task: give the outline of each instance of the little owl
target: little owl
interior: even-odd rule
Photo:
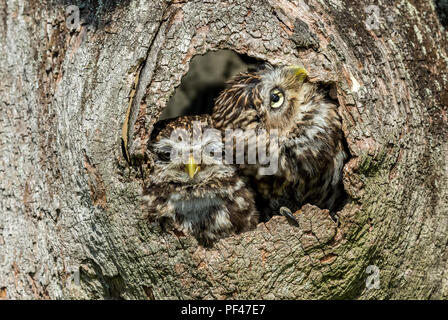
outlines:
[[[294,211],[304,204],[309,203],[328,209],[332,212],[337,209],[343,190],[341,179],[343,165],[347,155],[344,149],[340,117],[335,103],[321,86],[307,81],[307,72],[303,68],[296,66],[268,67],[253,73],[245,73],[238,75],[220,95],[217,99],[214,107],[212,117],[215,127],[221,130],[228,128],[261,128],[272,134],[275,128],[279,140],[278,169],[274,175],[260,176],[259,171],[260,165],[245,165],[241,167],[247,175],[252,176],[253,183],[261,197],[262,205],[269,208],[269,215],[279,210],[282,205]]]
[[[147,196],[151,202],[150,218],[167,218],[174,222],[177,228],[196,237],[199,243],[207,245],[223,237],[255,228],[258,222],[258,213],[256,209],[253,194],[246,186],[245,182],[238,174],[235,166],[223,162],[220,152],[223,148],[220,132],[212,129],[210,115],[185,116],[174,119],[160,121],[156,125],[152,133],[148,150],[153,161],[150,182],[146,189]]]

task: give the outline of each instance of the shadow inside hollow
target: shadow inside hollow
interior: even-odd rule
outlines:
[[[216,85],[211,85],[200,89],[197,94],[191,102],[190,106],[186,109],[184,115],[192,115],[211,114],[214,102],[217,97],[221,91],[225,89],[225,85],[221,84],[214,84]]]
[[[443,26],[448,27],[448,0],[435,0],[436,8],[437,13],[440,21]]]
[[[193,57],[189,66],[189,71],[183,77],[181,83],[176,89],[174,94],[170,99],[162,115],[159,120],[174,118],[179,116],[192,115],[211,114],[215,100],[219,95],[221,91],[225,89],[227,81],[233,78],[236,74],[249,71],[262,62],[245,55],[241,55],[231,50],[217,50]]]

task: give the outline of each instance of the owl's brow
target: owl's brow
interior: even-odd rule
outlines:
[[[223,140],[220,132],[219,131],[219,135],[215,134],[206,134],[202,135],[201,144],[202,147],[209,146],[223,147]]]
[[[163,152],[169,149],[173,148],[177,150],[184,150],[195,149],[193,150],[201,149],[205,146],[211,146],[222,147],[223,143],[221,135],[209,134],[205,134],[201,136],[200,141],[195,141],[192,139],[178,141],[168,138],[162,138],[157,142],[152,145],[155,151]]]

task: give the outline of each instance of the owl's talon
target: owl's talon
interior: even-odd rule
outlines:
[[[341,226],[340,225],[340,219],[337,213],[335,212],[331,212],[330,215],[334,222],[336,223],[337,227]]]
[[[279,209],[281,215],[285,217],[296,226],[299,227],[299,224],[297,220],[294,216],[289,208],[285,207],[281,207],[280,210]]]

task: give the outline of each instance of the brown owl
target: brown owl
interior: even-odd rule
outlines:
[[[343,193],[341,178],[343,165],[347,155],[344,149],[341,122],[336,103],[329,97],[325,89],[306,80],[307,74],[303,68],[297,66],[267,67],[263,70],[253,73],[239,74],[221,94],[217,99],[213,111],[212,118],[216,127],[222,130],[226,128],[263,128],[271,135],[275,133],[279,141],[278,158],[278,169],[274,175],[260,175],[259,165],[249,166],[242,166],[245,172],[252,177],[253,183],[261,197],[264,206],[277,213],[281,206],[285,206],[294,211],[306,202],[335,211]]]
[[[146,191],[151,203],[150,218],[170,218],[181,230],[194,236],[202,245],[209,245],[214,241],[231,234],[243,232],[255,228],[258,222],[258,213],[256,209],[252,192],[246,187],[246,183],[239,175],[235,166],[223,163],[221,154],[222,146],[221,134],[217,129],[213,130],[210,115],[201,116],[186,116],[162,121],[158,123],[152,133],[150,144],[148,150],[154,162],[149,184]]]

